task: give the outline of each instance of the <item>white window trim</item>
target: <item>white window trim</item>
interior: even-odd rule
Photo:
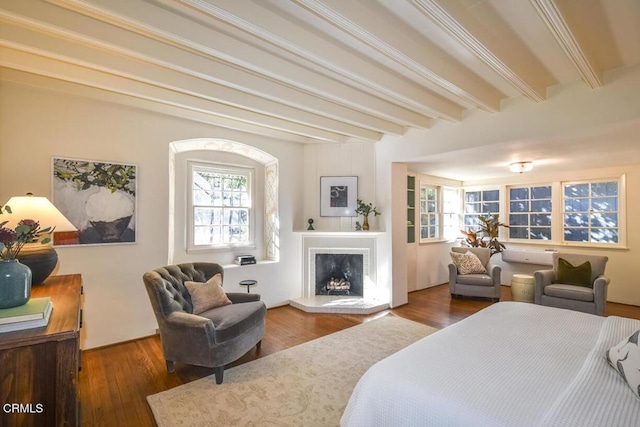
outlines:
[[[509,235],[509,230],[504,230],[504,237],[505,241],[509,241],[515,243],[520,243],[527,244],[531,243],[540,244],[549,244],[558,240],[557,237],[562,234],[562,223],[560,223],[559,232],[557,222],[555,218],[555,210],[557,210],[557,206],[562,206],[562,199],[557,200],[558,191],[561,191],[562,183],[558,182],[543,182],[539,183],[527,183],[510,185],[506,185],[504,194],[506,199],[504,204],[505,208],[505,213],[504,217],[500,214],[501,222],[508,224],[509,222],[510,208],[510,189],[515,188],[527,188],[549,186],[551,187],[551,204],[552,208],[551,215],[551,227],[550,227],[552,239],[548,240],[540,239],[529,239],[511,238]],[[529,198],[529,202],[533,199]]]
[[[462,194],[461,187],[456,187],[445,185],[432,184],[428,181],[420,181],[417,192],[416,209],[417,220],[416,221],[416,232],[418,236],[418,242],[421,244],[448,242],[453,242],[460,237],[459,229],[460,229],[461,220]],[[421,216],[422,212],[420,202],[421,187],[427,188],[435,188],[437,192],[437,208],[438,230],[438,237],[432,238],[421,238]],[[457,217],[457,224],[458,234],[454,237],[448,238],[444,236],[444,192],[447,190],[452,190],[456,192],[457,196],[457,211],[453,212]]]
[[[418,211],[417,230],[419,238],[419,242],[422,243],[439,242],[443,241],[442,234],[442,214],[441,210],[442,206],[442,195],[441,186],[431,184],[421,181],[420,184],[417,196],[417,200],[419,207]],[[422,211],[421,196],[423,188],[428,189],[434,189],[436,192],[436,210],[435,214],[437,222],[437,228],[438,236],[426,238],[422,238],[422,223],[421,221],[423,212]],[[429,215],[434,215],[434,213],[424,212]]]
[[[616,177],[594,178],[559,182],[559,187],[560,207],[558,224],[560,229],[561,242],[559,243],[563,246],[574,246],[600,248],[623,249],[627,249],[626,234],[626,174]],[[618,243],[577,242],[564,240],[564,223],[563,219],[564,207],[564,185],[569,184],[579,184],[601,182],[606,182],[609,181],[618,181],[618,208],[617,212],[618,216]]]
[[[238,250],[248,250],[255,249],[255,230],[256,226],[255,219],[255,169],[247,166],[224,163],[207,162],[199,161],[187,161],[187,222],[187,252],[219,251]],[[204,245],[194,245],[194,216],[193,193],[193,173],[195,169],[205,169],[225,173],[241,173],[249,175],[249,190],[250,196],[249,219],[249,242],[235,243]]]

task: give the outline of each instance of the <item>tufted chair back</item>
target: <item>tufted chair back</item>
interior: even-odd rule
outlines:
[[[193,307],[189,293],[184,284],[185,281],[205,282],[218,273],[224,275],[223,268],[219,264],[211,263],[197,262],[195,263],[186,263],[161,267],[144,274],[143,279],[149,294],[154,296],[151,300],[158,322],[175,311],[181,311],[189,313],[193,313]]]

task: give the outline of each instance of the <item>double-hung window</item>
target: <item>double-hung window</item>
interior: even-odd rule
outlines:
[[[620,192],[618,179],[609,181],[563,183],[563,242],[570,242],[609,243],[615,244],[619,243],[620,229]]]
[[[420,237],[421,241],[433,239],[437,239],[440,237],[439,222],[439,211],[438,207],[439,203],[439,191],[438,187],[421,184],[420,191]]]
[[[481,216],[491,214],[498,214],[500,211],[500,192],[497,188],[492,190],[470,191],[465,191],[464,198],[464,225],[465,229],[477,229],[479,224],[478,218]]]
[[[191,248],[208,248],[242,246],[252,244],[252,196],[251,192],[253,174],[252,169],[233,166],[189,162],[190,176],[189,185],[190,195],[189,205],[190,207],[189,240]]]
[[[537,240],[552,240],[552,185],[544,185],[542,186],[526,186],[510,187],[508,192],[509,196],[509,239]]]

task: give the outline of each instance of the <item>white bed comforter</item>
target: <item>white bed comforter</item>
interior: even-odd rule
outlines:
[[[515,302],[501,302],[421,340],[372,366],[361,379],[355,388],[341,420],[341,426],[583,426],[640,426],[640,402],[617,372],[609,366],[603,355],[608,349],[640,328],[640,321],[616,317],[602,317],[571,311]]]

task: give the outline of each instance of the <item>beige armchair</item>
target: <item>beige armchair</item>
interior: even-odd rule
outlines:
[[[538,270],[534,273],[535,281],[535,304],[563,308],[604,316],[607,297],[607,290],[610,280],[603,274],[609,257],[603,256],[583,255],[557,252],[553,254],[553,270]],[[578,266],[589,260],[591,267],[590,287],[556,282],[556,277],[558,269],[559,258],[562,258],[574,266]]]
[[[217,384],[222,383],[225,365],[238,359],[255,346],[259,349],[265,330],[266,305],[260,300],[260,295],[243,293],[225,293],[232,303],[207,310],[197,315],[193,313],[193,305],[184,281],[205,282],[218,273],[223,274],[223,269],[219,264],[199,262],[166,266],[144,273],[143,280],[158,323],[163,351],[169,373],[174,371],[174,361],[195,365],[213,368]]]
[[[500,281],[501,273],[501,267],[490,262],[491,252],[490,248],[458,247],[452,247],[450,251],[458,253],[465,253],[469,251],[475,254],[480,260],[486,271],[484,274],[460,274],[456,266],[453,262],[449,264],[449,275],[450,293],[453,298],[460,296],[468,296],[490,298],[494,301],[499,301],[501,296],[501,285]]]

